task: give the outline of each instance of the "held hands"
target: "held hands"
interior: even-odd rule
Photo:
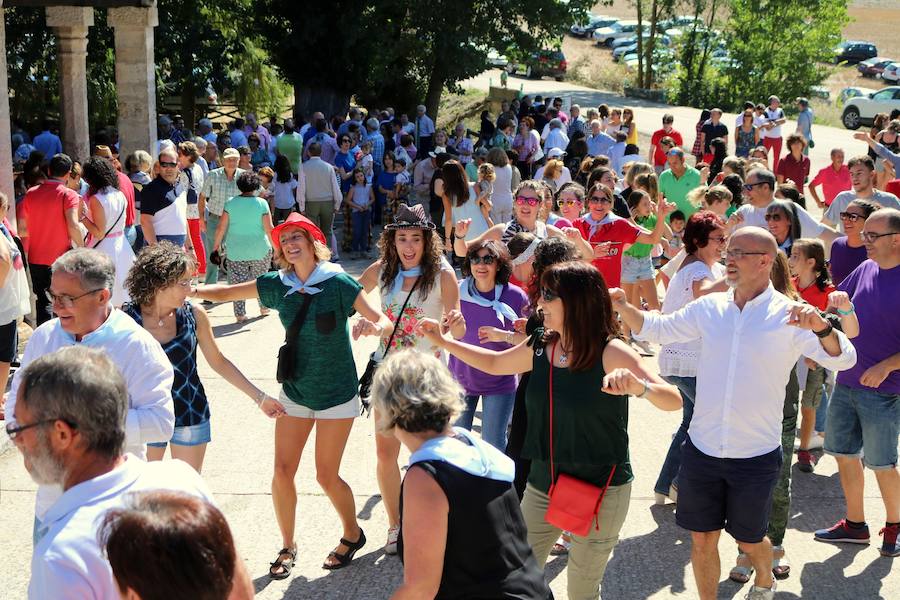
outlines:
[[[511,332],[494,327],[488,326],[483,326],[478,328],[478,338],[480,343],[491,342],[508,342],[508,337]]]
[[[574,243],[578,243],[582,238],[580,231],[574,227],[563,227],[562,231],[566,238]]]
[[[442,348],[446,340],[446,337],[443,332],[441,324],[436,320],[427,318],[419,321],[415,330],[416,334],[425,338],[433,344]]]
[[[283,405],[277,400],[267,395],[265,397],[259,405],[260,410],[266,414],[269,418],[278,418],[284,416],[286,412]]]
[[[528,319],[526,318],[518,318],[513,322],[514,332],[522,334],[526,334],[526,326]]]
[[[659,219],[663,219],[677,209],[677,204],[664,201],[660,201],[656,208],[656,212]]]
[[[624,368],[616,368],[605,376],[603,379],[602,391],[612,395],[626,395],[637,396],[644,393],[645,387],[644,380],[637,377],[631,370]]]
[[[829,294],[828,299],[828,304],[827,309],[830,310],[832,309],[846,312],[852,310],[852,304],[849,296],[846,292],[840,291],[834,291]]]
[[[820,332],[827,328],[827,323],[821,316],[816,308],[810,305],[798,305],[791,307],[788,311],[788,325],[815,332]]]
[[[464,238],[468,231],[469,227],[471,223],[471,219],[463,219],[456,222],[455,229],[456,230],[455,234],[457,238]]]
[[[604,242],[593,245],[593,252],[594,258],[601,258],[608,257],[612,248],[613,244],[610,242]]]
[[[353,340],[357,340],[362,336],[380,336],[384,333],[382,327],[364,318],[362,318],[354,324],[352,331]]]
[[[612,304],[613,309],[618,313],[628,305],[626,293],[620,288],[610,288],[608,290]]]
[[[465,335],[466,331],[466,323],[462,313],[458,310],[455,309],[448,312],[444,317],[441,324],[442,330],[445,333],[449,331],[454,338],[459,339]]]

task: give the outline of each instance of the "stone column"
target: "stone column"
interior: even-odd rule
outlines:
[[[118,124],[121,156],[123,161],[127,155],[139,149],[153,153],[157,139],[154,46],[154,27],[158,25],[157,6],[110,8],[107,13],[107,23],[115,29],[116,81],[118,97]]]
[[[15,227],[15,211],[14,182],[12,168],[12,157],[9,102],[5,34],[5,18],[3,6],[3,0],[0,0],[0,191],[8,197],[10,203],[8,218],[14,229]]]
[[[57,42],[59,67],[61,134],[64,152],[74,159],[83,161],[90,156],[90,134],[89,129],[86,72],[87,29],[94,24],[92,7],[75,7],[55,6],[46,8],[47,25],[53,28],[57,36]]]

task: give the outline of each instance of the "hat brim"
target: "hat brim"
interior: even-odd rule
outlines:
[[[285,222],[273,228],[270,234],[270,238],[274,247],[279,250],[281,246],[280,239],[280,233],[290,227],[306,230],[312,240],[317,241],[325,246],[329,246],[323,234],[315,225],[299,221],[293,221],[291,222]]]
[[[412,229],[421,229],[436,230],[436,225],[429,221],[420,221],[418,222],[412,222],[390,223],[383,228],[387,230]]]

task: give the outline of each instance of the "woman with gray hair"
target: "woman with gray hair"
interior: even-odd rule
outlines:
[[[401,488],[401,531],[397,547],[404,563],[404,581],[391,598],[448,598],[471,597],[529,600],[553,598],[527,542],[525,524],[513,486],[514,462],[499,451],[462,428],[453,428],[450,424],[462,407],[460,401],[463,391],[447,369],[436,357],[406,349],[393,354],[382,363],[374,377],[371,393],[376,409],[378,433],[395,436],[411,453],[409,467]]]

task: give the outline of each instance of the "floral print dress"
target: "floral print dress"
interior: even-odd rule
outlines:
[[[443,305],[441,289],[441,277],[437,276],[436,281],[425,298],[417,285],[404,309],[391,344],[390,352],[413,348],[420,351],[430,353],[446,363],[448,359],[445,352],[433,345],[427,338],[415,335],[415,328],[419,321],[425,318],[429,318],[441,321],[443,314]],[[379,287],[382,311],[392,323],[396,323],[398,314],[407,298],[409,291],[400,291],[392,299],[390,295],[390,287]],[[384,356],[386,344],[388,337],[381,339],[378,349],[375,354],[375,360],[380,361]]]

